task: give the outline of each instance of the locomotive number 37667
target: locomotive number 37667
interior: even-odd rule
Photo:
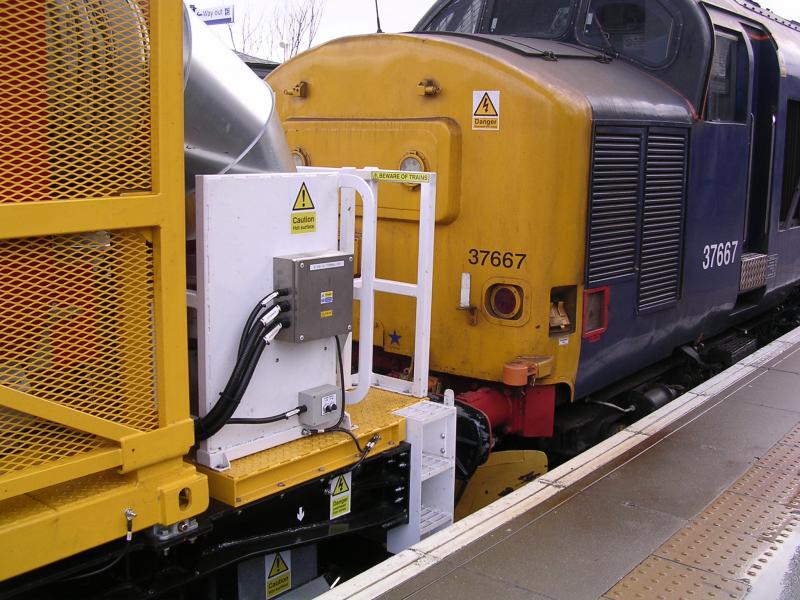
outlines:
[[[703,253],[703,258],[702,269],[707,270],[734,264],[736,257],[736,253],[739,241],[732,241],[730,242],[723,242],[704,246]]]

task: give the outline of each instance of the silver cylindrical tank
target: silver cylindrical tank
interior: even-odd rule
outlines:
[[[190,10],[184,8],[185,16],[184,38],[185,172],[187,197],[193,194],[196,175],[207,174],[281,172],[292,172],[296,170],[277,112],[274,93],[267,83],[258,78],[232,51],[223,45],[204,23]]]

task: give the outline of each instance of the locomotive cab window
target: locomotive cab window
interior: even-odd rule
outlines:
[[[496,0],[489,21],[489,33],[507,35],[514,35],[526,37],[551,38],[559,37],[565,34],[572,20],[572,16],[575,6],[575,0]]]
[[[678,24],[677,17],[657,0],[590,0],[581,33],[584,41],[589,45],[615,53],[650,67],[660,67],[666,65],[672,58],[677,48]]]
[[[710,75],[706,113],[706,120],[710,121],[731,122],[744,122],[746,118],[747,89],[748,85],[748,63],[746,49],[740,38],[732,33],[717,31],[715,35],[715,46]]]
[[[784,157],[784,167],[780,223],[781,229],[788,229],[800,226],[800,101],[790,99],[787,106],[786,129],[786,137]]]
[[[458,33],[475,33],[479,22],[482,10],[484,4],[484,0],[454,0],[443,8],[436,15],[423,29],[429,32],[440,31]]]

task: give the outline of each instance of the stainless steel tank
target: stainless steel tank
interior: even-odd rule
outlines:
[[[193,195],[196,175],[206,174],[292,172],[296,170],[276,109],[275,96],[268,84],[260,79],[229,49],[225,47],[198,17],[184,7],[185,20],[184,34],[185,179],[187,194],[187,231],[192,237],[194,226]]]

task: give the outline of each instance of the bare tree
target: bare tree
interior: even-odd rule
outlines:
[[[236,12],[237,26],[228,25],[231,42],[233,49],[246,54],[257,55],[262,49],[271,47],[272,41],[266,12],[262,9],[254,9],[249,1],[246,6]]]
[[[325,0],[285,0],[276,10],[272,31],[273,49],[276,42],[282,50],[284,60],[293,57],[303,50],[310,48],[318,31],[324,7]]]
[[[231,44],[233,49],[246,54],[255,55],[267,51],[275,58],[285,60],[310,47],[318,31],[324,7],[325,0],[281,0],[272,10],[264,9],[262,1],[256,2],[256,8],[250,1],[236,13],[237,22],[235,26],[228,25]]]

